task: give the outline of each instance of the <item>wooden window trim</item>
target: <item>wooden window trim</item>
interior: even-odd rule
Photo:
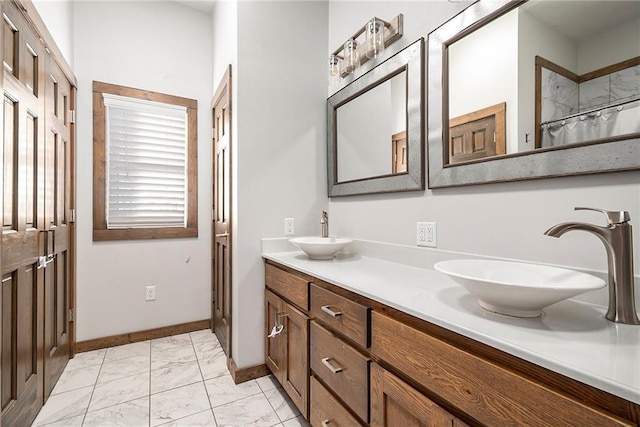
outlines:
[[[198,236],[197,199],[197,100],[106,83],[94,81],[93,86],[93,241],[183,238],[192,238]],[[187,151],[187,222],[186,227],[112,229],[107,229],[106,212],[106,184],[107,180],[106,167],[105,111],[103,93],[106,93],[187,107],[188,132]]]

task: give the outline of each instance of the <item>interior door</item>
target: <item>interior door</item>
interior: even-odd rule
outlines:
[[[45,177],[45,162],[43,98],[43,50],[40,43],[12,2],[3,2],[3,103],[3,198],[2,261],[2,376],[1,399],[3,425],[27,425],[34,419],[43,402],[43,364],[42,329],[44,308],[43,304],[45,267],[38,268],[39,256],[45,256],[46,229],[44,209]]]
[[[0,303],[1,307],[0,351],[2,376],[0,394],[3,426],[28,426],[35,417],[61,374],[69,358],[69,297],[71,288],[70,275],[73,265],[72,247],[73,237],[70,224],[73,134],[70,127],[69,112],[73,105],[75,90],[46,49],[21,9],[14,2],[2,2],[2,58],[3,64],[2,87],[3,96],[2,181],[2,226]]]
[[[231,204],[231,67],[230,64],[214,95],[212,104],[213,122],[213,166],[214,174],[213,179],[214,187],[212,216],[213,220],[212,259],[213,268],[212,299],[212,327],[228,358],[231,357],[231,240],[230,230]]]
[[[494,156],[506,153],[506,128],[505,123],[506,103],[501,103],[450,119],[448,164],[452,164]]]
[[[403,173],[407,172],[407,144],[406,131],[403,131],[392,135],[392,173],[394,174]]]
[[[46,156],[45,213],[47,258],[50,263],[45,270],[44,366],[45,374],[44,381],[45,399],[48,397],[67,363],[70,355],[69,340],[69,306],[71,257],[70,252],[70,186],[71,144],[70,119],[71,85],[55,62],[50,61],[46,78]]]

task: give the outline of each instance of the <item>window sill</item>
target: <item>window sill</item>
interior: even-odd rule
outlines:
[[[158,228],[136,229],[93,229],[93,241],[107,241],[130,240],[166,239],[179,238],[198,238],[198,230],[196,226],[192,228]]]

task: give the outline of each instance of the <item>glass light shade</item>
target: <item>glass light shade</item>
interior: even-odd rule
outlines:
[[[351,73],[357,69],[360,65],[360,60],[358,50],[358,44],[356,40],[352,39],[345,42],[343,51],[344,55],[344,62],[346,69],[344,70],[348,73]]]
[[[329,76],[332,77],[340,76],[340,58],[336,55],[330,55],[329,60]]]
[[[366,44],[367,42],[366,56],[369,58],[375,58],[379,56],[384,50],[384,30],[385,26],[383,21],[374,18],[367,23],[366,30]]]
[[[341,63],[340,58],[336,55],[330,55],[328,63],[329,67],[329,83],[331,87],[339,85],[341,76]]]

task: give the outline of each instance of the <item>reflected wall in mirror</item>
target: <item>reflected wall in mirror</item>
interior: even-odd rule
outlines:
[[[424,110],[423,106],[424,80],[424,40],[420,39],[383,62],[329,98],[327,102],[328,188],[329,197],[401,191],[424,190],[424,128],[423,124]]]
[[[429,188],[640,168],[640,161],[627,157],[638,152],[637,143],[640,131],[640,1],[549,1],[541,0],[519,1],[491,1],[479,0],[429,35],[428,103],[429,143]]]
[[[337,182],[342,182],[406,172],[406,136],[404,140],[405,150],[398,143],[398,136],[406,133],[406,71],[403,70],[395,76],[391,76],[366,92],[336,108],[337,148]]]

